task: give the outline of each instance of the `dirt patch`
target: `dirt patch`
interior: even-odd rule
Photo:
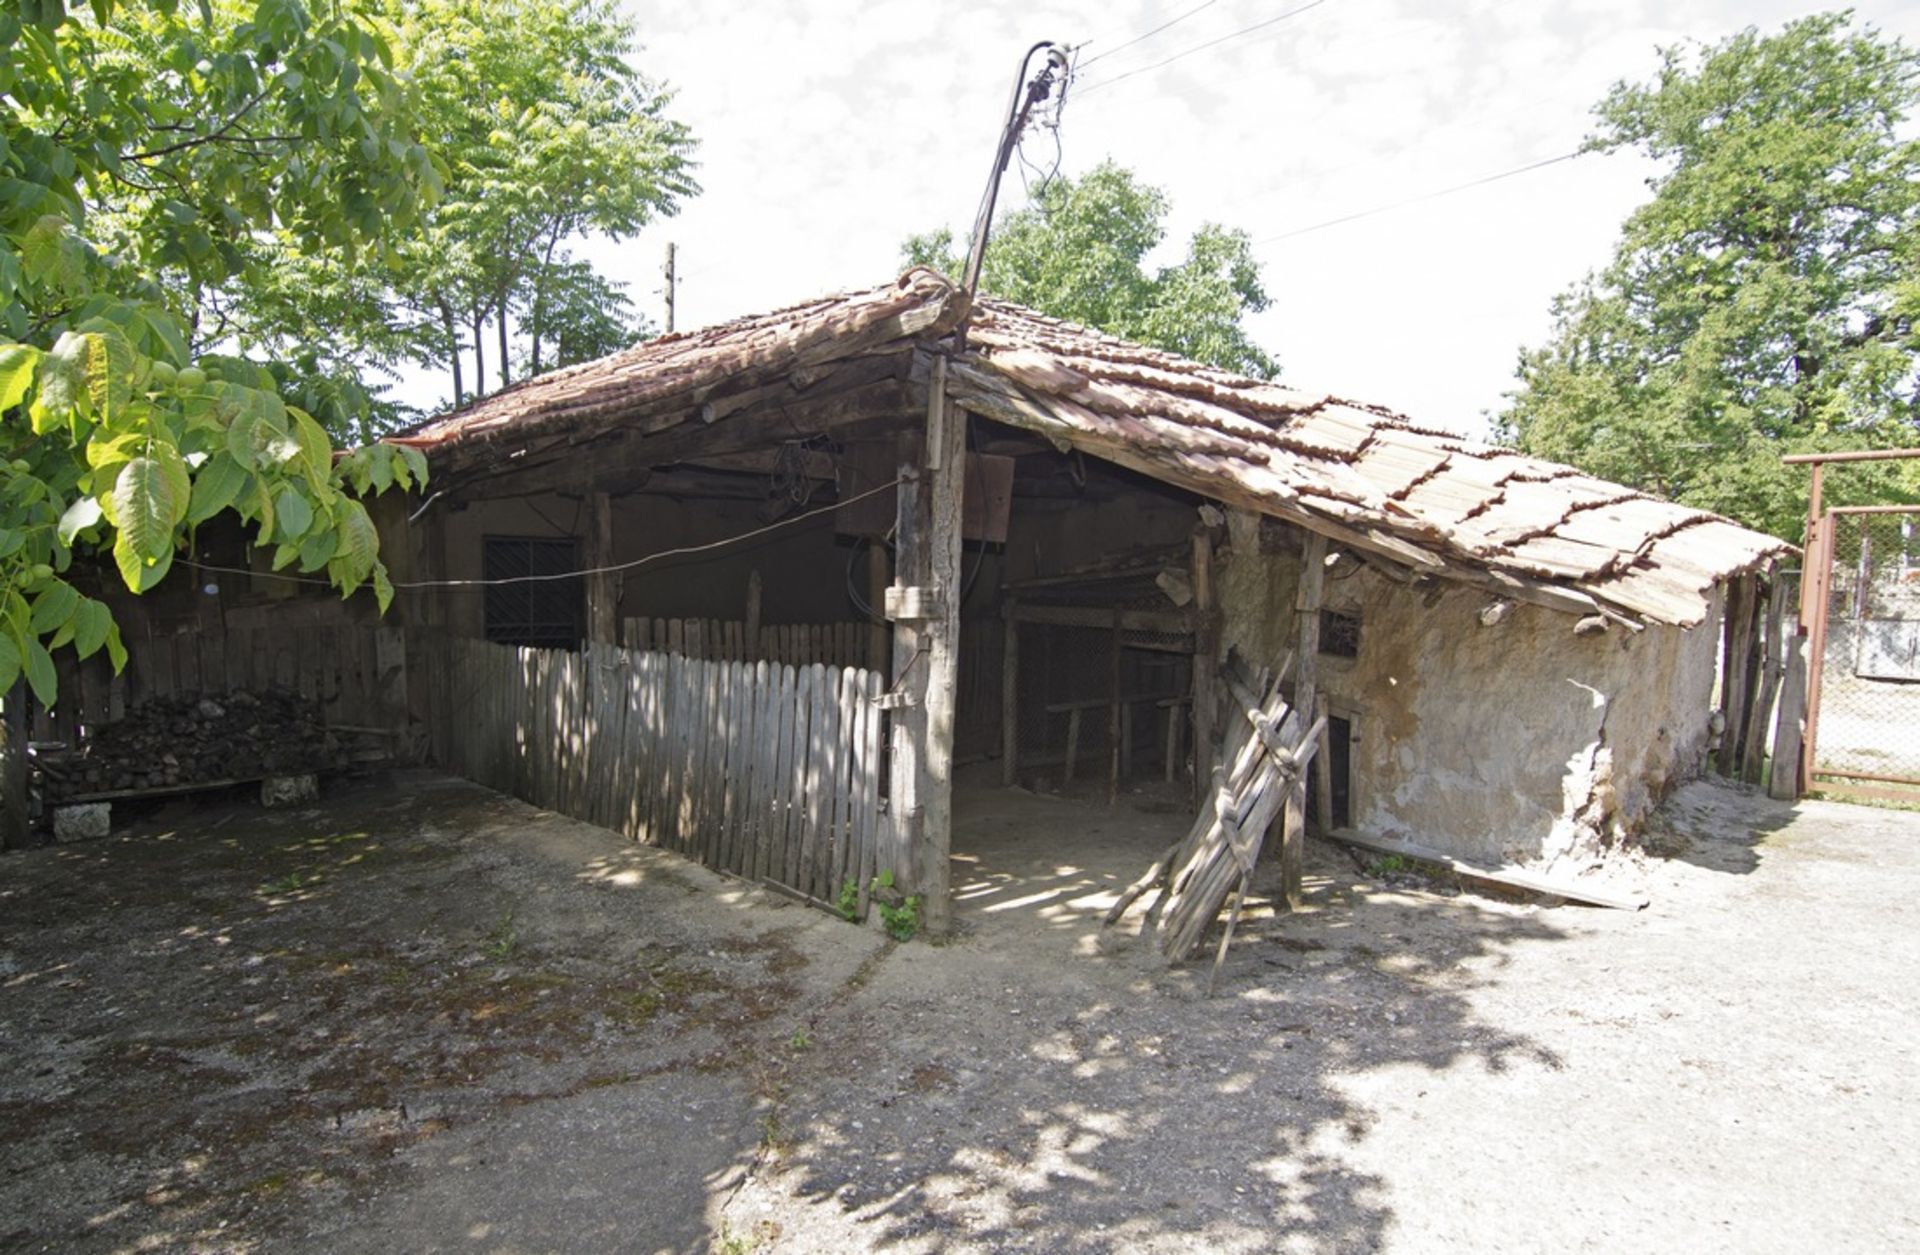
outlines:
[[[1185,818],[1150,792],[1112,807],[1003,791],[961,798],[960,935],[943,945],[903,944],[466,785],[425,777],[288,816],[244,808],[0,861],[1,1246],[28,1249],[558,1250],[998,1252],[1912,1248],[1920,1225],[1907,1185],[1920,1164],[1920,1083],[1908,1064],[1920,954],[1920,815],[1812,803],[1791,811],[1734,789],[1692,785],[1669,805],[1649,910],[1632,914],[1500,899],[1312,845],[1304,912],[1276,915],[1264,898],[1239,930],[1213,999],[1196,972],[1160,972],[1125,935],[1101,941],[1099,913]]]
[[[0,1156],[0,1214],[19,1218],[4,1244],[244,1248],[272,1242],[312,1207],[354,1208],[404,1173],[404,1150],[521,1105],[690,1070],[747,1071],[767,1046],[756,1031],[796,999],[808,960],[790,928],[737,929],[717,878],[467,787],[412,779],[403,797],[361,791],[294,815],[242,806],[193,815],[180,826],[144,825],[107,841],[7,859],[0,895],[7,921],[0,931],[0,1050],[11,1064],[0,1107],[9,1136]],[[766,908],[767,925],[796,913]]]

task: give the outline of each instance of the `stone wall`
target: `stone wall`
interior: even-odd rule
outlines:
[[[1319,678],[1333,713],[1352,721],[1351,821],[1358,831],[1425,844],[1471,860],[1578,871],[1623,847],[1672,785],[1697,773],[1704,756],[1719,635],[1717,615],[1693,631],[1659,627],[1575,635],[1573,616],[1521,603],[1483,623],[1492,595],[1452,583],[1410,590],[1347,558],[1329,570],[1326,607],[1359,616],[1362,626],[1358,658],[1319,657]],[[1297,640],[1293,603],[1298,580],[1297,534],[1243,517],[1229,517],[1230,554],[1223,563],[1221,587],[1226,642],[1270,666]]]

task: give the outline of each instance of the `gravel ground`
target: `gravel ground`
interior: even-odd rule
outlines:
[[[1916,1063],[1920,814],[1812,803],[1790,810],[1715,784],[1681,791],[1648,866],[1654,905],[1637,915],[1486,896],[1312,848],[1306,911],[1246,921],[1210,999],[1203,972],[1158,972],[1126,934],[1100,936],[1098,911],[1184,821],[1176,802],[1147,793],[1114,808],[996,789],[962,797],[960,935],[944,945],[904,944],[464,784],[422,774],[292,814],[235,806],[157,816],[121,837],[0,858],[0,1248],[34,1250],[850,1251],[1899,1250],[1920,1247],[1920,1070]]]

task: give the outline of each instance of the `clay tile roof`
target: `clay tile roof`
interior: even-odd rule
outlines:
[[[1718,518],[1555,464],[1417,424],[1384,408],[1233,374],[997,300],[968,301],[955,284],[919,267],[890,284],[647,342],[620,354],[529,380],[399,437],[436,451],[596,426],[660,430],[727,396],[746,398],[754,387],[854,355],[917,347],[933,349],[965,319],[965,347],[951,362],[948,390],[965,407],[1211,497],[1288,519],[1412,569],[1524,593],[1572,612],[1599,611],[1688,627],[1706,619],[1716,583],[1791,551],[1792,546]]]
[[[1792,546],[1730,522],[1560,465],[1416,424],[1384,408],[1233,375],[994,300],[980,300],[967,320],[967,352],[949,378],[959,401],[1004,421],[1034,429],[1200,493],[1284,517],[1423,571],[1515,583],[1575,611],[1597,610],[1689,627],[1706,619],[1716,583],[1792,551]]]

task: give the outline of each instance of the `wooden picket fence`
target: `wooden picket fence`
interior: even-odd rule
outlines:
[[[816,624],[763,625],[751,630],[748,624],[738,620],[630,618],[623,621],[623,643],[629,648],[728,661],[757,661],[761,659],[795,665],[822,663],[830,666],[880,670],[882,660],[871,656],[873,630],[870,624],[855,622]]]
[[[865,669],[712,659],[595,645],[581,653],[508,647],[472,639],[448,642],[437,741],[449,770],[532,803],[673,850],[730,874],[777,883],[812,899],[832,903],[846,883],[870,884],[884,839],[881,775],[884,714],[879,708],[880,676]]]

